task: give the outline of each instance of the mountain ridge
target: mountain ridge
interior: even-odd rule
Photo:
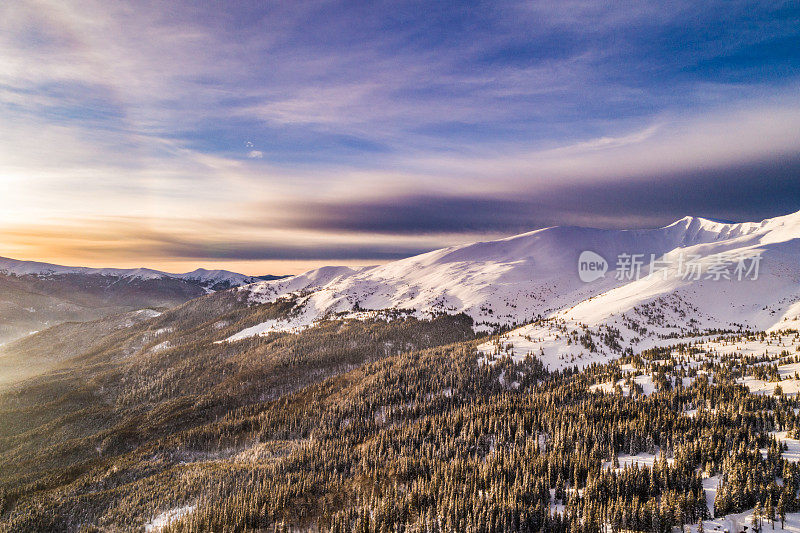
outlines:
[[[174,274],[145,268],[129,269],[74,267],[5,258],[0,258],[0,345],[62,323],[72,321],[83,322],[146,308],[166,309],[204,295],[264,279],[222,270],[197,269],[183,274]]]
[[[540,229],[492,241],[483,241],[444,248],[382,265],[358,268],[325,267],[280,280],[246,285],[234,290],[246,291],[251,302],[262,303],[284,298],[296,300],[298,313],[284,324],[277,322],[252,330],[256,335],[308,326],[328,316],[345,316],[368,311],[408,310],[422,316],[465,313],[475,321],[476,328],[488,331],[520,325],[542,319],[569,319],[603,323],[604,318],[579,313],[590,307],[587,301],[614,303],[620,311],[626,304],[632,309],[675,291],[694,306],[691,289],[712,295],[722,290],[735,301],[748,300],[748,310],[738,322],[736,314],[719,315],[722,304],[709,309],[707,324],[729,327],[733,323],[770,329],[789,317],[800,295],[800,243],[800,212],[754,222],[724,223],[698,217],[685,217],[661,228],[622,230],[559,226]],[[728,255],[764,253],[763,279],[734,286],[730,280],[721,280],[724,285],[710,286],[705,278],[691,284],[675,283],[657,290],[648,278],[650,257],[677,262],[681,255],[700,255],[704,267],[725,259],[730,274],[735,265]],[[608,262],[608,274],[592,283],[583,283],[578,276],[578,257],[583,250],[598,253]],[[625,254],[641,254],[641,280],[616,279],[615,260]],[[776,318],[773,323],[749,309],[756,305],[749,301],[763,303]],[[616,298],[627,293],[627,304]],[[709,302],[697,302],[702,309]]]
[[[169,278],[191,280],[213,285],[225,283],[240,285],[260,281],[259,276],[250,276],[226,270],[209,270],[202,268],[198,268],[190,272],[182,273],[171,273],[143,267],[126,269],[114,268],[102,268],[67,266],[49,263],[14,259],[0,256],[0,273],[19,275],[34,275],[38,276],[51,275],[77,274],[111,276],[124,278],[147,279]]]

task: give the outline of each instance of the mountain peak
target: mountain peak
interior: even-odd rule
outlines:
[[[695,217],[688,215],[683,217],[664,227],[669,228],[667,227],[682,226],[687,226],[691,224],[695,219]]]
[[[731,221],[727,221],[719,219],[715,219],[704,217],[686,215],[663,228],[682,227],[686,228],[693,227],[698,227],[718,229],[724,226],[732,226],[738,224],[738,223]]]

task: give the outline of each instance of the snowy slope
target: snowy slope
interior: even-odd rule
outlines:
[[[800,212],[754,224],[720,224],[708,221],[684,220],[675,224],[701,230],[694,235],[716,233],[724,238],[682,246],[664,255],[666,268],[652,275],[629,281],[550,315],[549,320],[519,328],[505,335],[497,342],[480,347],[487,355],[509,354],[520,358],[528,353],[536,353],[552,368],[603,362],[619,354],[621,348],[643,349],[672,343],[678,338],[715,328],[733,330],[741,327],[756,330],[775,330],[797,328],[800,323]],[[731,279],[703,276],[699,279],[684,279],[677,273],[678,257],[696,256],[705,273],[711,265],[722,266]],[[739,257],[761,257],[757,279],[739,279],[734,274]],[[613,348],[599,339],[613,331],[621,346]],[[589,334],[597,343],[593,349],[575,341],[576,337]]]
[[[191,272],[180,274],[168,273],[145,268],[127,269],[73,267],[29,261],[23,261],[0,257],[0,274],[23,276],[27,275],[41,277],[64,275],[96,275],[120,278],[130,280],[154,280],[167,278],[187,281],[196,283],[204,287],[211,288],[216,286],[222,288],[229,288],[255,282],[258,278],[223,270],[212,270],[198,269]]]
[[[542,318],[597,327],[619,323],[627,313],[638,316],[643,325],[641,306],[669,307],[665,317],[649,325],[661,334],[701,327],[726,327],[734,323],[764,329],[790,323],[800,311],[800,212],[756,223],[726,224],[689,216],[665,227],[648,230],[609,230],[573,227],[552,227],[504,239],[450,247],[379,266],[362,268],[327,267],[278,281],[262,282],[244,287],[253,302],[273,301],[284,296],[297,299],[301,308],[300,319],[305,323],[338,313],[346,313],[354,310],[409,309],[423,315],[431,313],[466,313],[474,319],[477,327],[515,326]],[[706,266],[732,260],[726,254],[762,253],[759,279],[740,281],[683,280],[678,275],[644,277],[649,267],[643,268],[643,279],[617,280],[614,271],[618,254],[642,254],[648,263],[651,254],[657,258],[676,260],[680,254],[699,254]],[[586,249],[601,254],[610,264],[605,277],[586,284],[578,277],[578,257]],[[557,345],[564,336],[551,333]],[[673,321],[680,323],[678,328],[669,328]],[[692,316],[699,322],[688,323]]]

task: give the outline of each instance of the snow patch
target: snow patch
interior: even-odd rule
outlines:
[[[608,470],[621,471],[626,467],[631,467],[637,464],[640,468],[645,467],[652,468],[657,460],[661,460],[659,455],[645,453],[641,453],[637,455],[620,454],[617,458],[619,463],[619,467],[613,467],[613,461],[607,461],[603,463],[603,468]],[[670,465],[674,463],[674,459],[668,457],[666,462]]]
[[[282,332],[297,333],[309,327],[313,323],[309,320],[304,320],[302,317],[298,319],[272,319],[244,329],[232,335],[221,341],[215,341],[215,344],[226,342],[234,342],[248,338],[259,336],[265,336],[274,333]]]
[[[752,531],[753,517],[753,509],[741,513],[731,514],[722,517],[704,521],[704,530],[709,533],[727,531],[730,533],[738,533],[743,531]],[[780,519],[776,516],[774,530],[791,533],[800,533],[800,513],[787,513],[784,529],[781,529]],[[769,521],[762,518],[761,531],[772,531]],[[698,524],[693,524],[685,526],[690,533],[697,533],[698,529]]]
[[[715,502],[716,496],[719,486],[721,477],[720,475],[708,476],[704,474],[702,481],[702,485],[705,493],[706,503],[710,516],[714,516]]]
[[[782,453],[783,458],[790,462],[800,462],[800,440],[796,439],[790,438],[787,431],[775,432],[774,431],[769,434],[773,435],[780,444],[785,444],[788,449]]]
[[[145,532],[155,532],[159,531],[173,521],[177,520],[193,511],[196,507],[194,504],[172,509],[164,512],[156,516],[149,522],[145,526]]]

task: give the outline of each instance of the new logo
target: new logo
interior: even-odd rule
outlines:
[[[608,269],[608,263],[602,256],[592,251],[587,250],[581,253],[578,260],[578,272],[580,280],[587,283],[604,277]]]

